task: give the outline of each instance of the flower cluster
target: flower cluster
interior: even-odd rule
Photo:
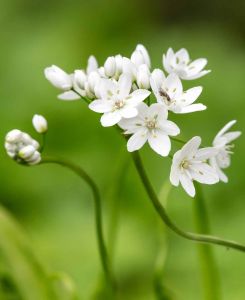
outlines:
[[[39,143],[35,140],[27,133],[21,131],[17,129],[14,129],[7,133],[5,140],[5,148],[7,153],[12,159],[21,164],[28,165],[34,165],[40,163],[41,159],[40,147]],[[47,132],[48,125],[46,120],[43,116],[39,115],[34,115],[32,121],[34,129],[39,133],[43,134]]]
[[[181,49],[175,53],[171,47],[162,57],[162,69],[152,69],[151,60],[147,50],[143,45],[138,44],[129,59],[120,54],[106,58],[104,65],[100,66],[94,56],[89,57],[86,69],[76,70],[70,75],[55,65],[45,69],[45,77],[62,92],[57,97],[62,100],[74,100],[83,99],[89,103],[89,108],[93,111],[101,114],[101,124],[105,127],[116,125],[120,127],[129,138],[127,142],[127,148],[129,152],[139,150],[147,141],[152,149],[161,156],[169,156],[171,149],[171,137],[180,135],[180,129],[175,123],[168,119],[169,113],[184,114],[205,110],[207,106],[196,102],[202,92],[202,86],[196,86],[185,91],[181,80],[193,80],[208,74],[211,70],[204,70],[208,59],[200,58],[192,61],[186,49]],[[190,196],[195,196],[195,191],[193,181],[209,184],[214,184],[220,180],[227,183],[227,178],[222,169],[229,167],[231,148],[228,144],[239,136],[240,132],[226,132],[234,124],[234,120],[225,126],[214,139],[212,147],[203,147],[199,149],[201,142],[200,136],[193,138],[174,154],[171,170],[170,179],[171,183],[176,186],[180,183]]]

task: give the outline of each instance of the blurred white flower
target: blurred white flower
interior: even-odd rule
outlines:
[[[207,59],[203,58],[200,58],[193,61],[192,62],[190,58],[187,50],[183,48],[178,51],[175,54],[172,48],[169,48],[166,54],[167,55],[163,54],[163,64],[164,68],[169,74],[174,73],[175,73],[182,79],[187,80],[191,80],[199,78],[209,73],[211,71],[209,70],[203,70],[207,63]]]
[[[229,145],[229,143],[236,139],[241,135],[241,131],[226,132],[236,123],[236,119],[232,121],[228,122],[218,133],[215,137],[213,141],[213,145],[218,151],[217,155],[211,158],[210,159],[210,164],[216,171],[221,181],[225,182],[229,182],[227,177],[222,170],[229,167],[231,162],[230,156],[233,152],[230,150],[235,146],[233,145]]]
[[[202,87],[198,86],[187,90],[188,91],[183,91],[183,87],[181,81],[177,75],[173,73],[166,78],[162,70],[156,68],[151,75],[150,81],[151,87],[156,97],[158,103],[162,103],[167,109],[175,113],[179,113],[183,114],[198,111],[204,110],[207,108],[202,104],[193,104],[202,92]]]
[[[33,116],[32,123],[34,127],[37,132],[42,134],[47,132],[48,128],[48,124],[46,119],[41,115],[34,114],[36,115]]]
[[[54,65],[53,65],[50,67],[45,68],[44,73],[47,80],[49,80],[52,85],[61,90],[66,91],[71,89],[72,87],[72,80],[71,76],[64,71],[60,68]]]
[[[130,93],[132,85],[131,79],[130,75],[124,74],[120,75],[119,82],[107,79],[101,80],[98,86],[98,93],[100,94],[100,98],[96,100],[89,104],[89,108],[94,111],[99,113],[103,113],[103,116],[101,118],[101,123],[103,127],[112,126],[116,124],[123,118],[131,118],[135,117],[138,113],[137,107],[139,103],[140,103],[150,95],[149,91],[143,89],[139,89],[131,93]]]
[[[138,44],[135,49],[131,56],[131,61],[138,67],[143,64],[146,64],[150,70],[151,66],[151,62],[150,57],[147,50],[142,44]]]
[[[96,56],[91,55],[88,59],[87,67],[86,69],[86,73],[89,74],[94,71],[97,71],[98,69],[98,63],[95,57]]]
[[[180,131],[177,125],[171,121],[167,120],[168,112],[165,107],[161,104],[157,103],[148,106],[144,103],[140,103],[138,106],[138,114],[136,117],[129,119],[122,119],[118,124],[121,128],[125,130],[125,134],[132,134],[127,143],[127,148],[129,152],[135,151],[139,149],[147,142],[154,151],[162,156],[167,156],[171,149],[171,142],[169,136],[174,136],[178,135]]]
[[[194,197],[195,195],[195,188],[193,182],[193,180],[197,181],[204,184],[214,184],[219,181],[219,177],[215,169],[210,166],[206,161],[217,154],[217,149],[213,147],[201,148],[200,150],[199,148],[201,144],[201,138],[197,136],[194,137],[183,146],[181,150],[177,151],[174,155],[171,168],[170,176],[170,180],[173,185],[178,186],[180,182],[182,186],[189,196]]]
[[[143,64],[138,67],[138,68],[136,76],[136,81],[138,88],[147,89],[151,88],[150,87],[150,78],[151,74],[147,65],[145,64]]]
[[[39,148],[39,144],[36,140],[32,139],[30,135],[17,129],[14,129],[7,134],[5,138],[5,148],[8,155],[13,159],[19,163],[24,164],[33,165],[38,164],[41,160],[41,156],[38,150]]]

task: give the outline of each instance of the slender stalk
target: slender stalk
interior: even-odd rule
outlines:
[[[221,239],[221,238],[209,235],[205,235],[186,232],[181,229],[171,220],[167,214],[166,210],[164,208],[161,204],[150,182],[146,173],[139,154],[138,151],[132,152],[133,161],[138,172],[143,184],[146,191],[156,211],[161,218],[164,223],[173,231],[184,238],[197,242],[214,244],[226,247],[228,249],[230,248],[245,252],[245,246],[232,241]]]
[[[95,213],[96,231],[100,257],[102,266],[106,279],[112,290],[114,289],[114,282],[110,266],[107,252],[104,239],[102,225],[102,216],[101,199],[99,191],[97,186],[93,179],[80,167],[69,161],[62,159],[54,157],[47,157],[42,160],[42,163],[54,163],[69,169],[75,173],[87,183],[91,189],[93,194],[94,203],[95,207]]]
[[[218,300],[221,298],[220,293],[220,284],[219,275],[214,255],[212,248],[208,245],[198,244],[198,250],[199,258],[203,282],[203,288],[205,299],[210,300]],[[194,215],[196,227],[198,233],[209,234],[210,232],[210,228],[207,211],[201,187],[199,184],[195,184],[196,190],[196,195],[194,203],[193,201],[194,207]]]

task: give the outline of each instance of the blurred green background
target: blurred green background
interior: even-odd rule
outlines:
[[[103,194],[103,206],[107,233],[111,210],[116,207],[119,219],[115,249],[115,270],[120,290],[120,299],[155,300],[152,286],[153,272],[158,251],[158,241],[161,234],[158,218],[149,202],[126,150],[124,140],[111,128],[102,128],[99,123],[99,115],[89,111],[85,104],[79,101],[69,103],[56,100],[57,91],[44,79],[43,69],[54,63],[69,72],[86,66],[88,56],[93,53],[102,65],[108,55],[119,54],[129,56],[138,43],[143,43],[149,51],[154,67],[161,67],[162,54],[171,46],[176,50],[184,46],[189,50],[192,58],[207,57],[211,74],[194,82],[184,82],[185,88],[200,84],[205,88],[199,100],[209,107],[206,111],[173,118],[182,129],[182,139],[188,139],[195,135],[201,135],[205,144],[210,144],[215,134],[224,124],[233,119],[238,119],[237,129],[244,131],[245,127],[245,1],[238,1],[170,1],[129,0],[101,1],[97,0],[83,1],[54,0],[50,1],[32,0],[0,0],[0,34],[1,38],[0,57],[0,116],[1,120],[0,137],[2,142],[7,131],[16,128],[26,131],[38,138],[31,125],[31,119],[34,113],[43,114],[49,120],[49,126],[46,153],[64,156],[83,166],[96,180]],[[59,166],[45,165],[26,169],[10,160],[1,146],[0,153],[0,192],[1,204],[8,209],[19,222],[30,239],[35,253],[51,271],[63,271],[73,279],[77,287],[80,299],[89,299],[101,272],[95,236],[93,206],[90,190],[75,176]],[[240,137],[236,145],[231,167],[227,171],[229,184],[219,184],[215,186],[203,186],[213,234],[245,243],[245,208],[244,189],[245,175],[244,136]],[[203,300],[196,245],[169,232],[168,237],[168,254],[164,272],[163,282],[178,300]],[[245,300],[245,256],[241,253],[216,247],[215,251],[221,279],[222,300]],[[169,215],[184,229],[193,231],[193,200],[187,197],[181,189],[173,188],[168,204]],[[158,192],[169,175],[170,160],[156,156],[146,145],[142,153],[148,172]],[[127,173],[118,180],[124,163],[128,164]]]

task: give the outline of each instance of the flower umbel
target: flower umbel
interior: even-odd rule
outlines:
[[[164,53],[163,56],[163,64],[164,68],[169,74],[174,73],[178,75],[181,79],[187,80],[191,80],[199,78],[209,73],[211,71],[209,70],[203,70],[207,63],[207,59],[203,58],[200,58],[193,61],[190,60],[189,54],[187,50],[183,48],[178,51],[175,54],[172,48],[169,48],[166,55]]]
[[[229,143],[236,139],[241,135],[241,131],[226,132],[236,123],[236,120],[235,120],[228,122],[218,133],[215,137],[213,141],[213,146],[218,150],[217,155],[211,158],[210,159],[210,164],[216,171],[221,181],[226,182],[228,182],[228,177],[224,174],[225,173],[221,170],[229,167],[231,162],[230,156],[233,152],[232,151],[232,147],[233,149],[234,145],[230,145]]]
[[[132,134],[127,143],[127,148],[129,152],[135,151],[139,149],[148,141],[149,145],[154,151],[162,156],[167,156],[171,149],[171,142],[169,136],[174,136],[178,135],[180,131],[177,125],[171,121],[167,120],[168,112],[165,107],[161,104],[157,103],[153,104],[149,107],[145,103],[141,103],[138,107],[138,115],[134,118],[128,119],[124,119],[118,123],[120,127],[125,130],[125,134]]]
[[[206,161],[217,154],[217,149],[213,147],[201,148],[200,150],[199,148],[201,144],[201,138],[197,136],[194,137],[183,146],[181,150],[177,151],[174,155],[172,164],[171,168],[170,179],[171,183],[175,186],[178,186],[180,182],[184,189],[191,197],[195,197],[195,188],[193,182],[194,180],[204,184],[214,184],[219,181],[219,177],[217,174],[215,169],[210,166]]]
[[[8,155],[17,162],[21,164],[32,165],[38,164],[41,160],[41,156],[39,150],[38,152],[39,147],[39,143],[35,140],[28,134],[17,129],[14,129],[7,134],[5,138],[5,148]]]

